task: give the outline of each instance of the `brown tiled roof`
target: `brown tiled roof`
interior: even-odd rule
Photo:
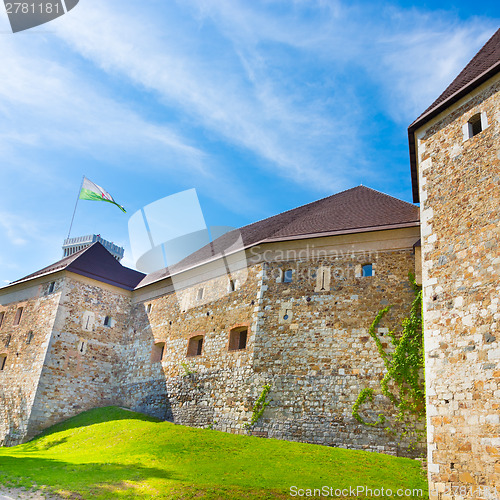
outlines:
[[[500,71],[500,28],[494,34],[475,56],[437,99],[409,126],[408,133],[409,140],[413,195],[414,201],[418,202],[419,197],[418,190],[418,180],[416,166],[416,155],[413,135],[415,131],[432,118],[457,101]]]
[[[218,256],[229,248],[241,236],[243,248],[248,248],[258,244],[290,240],[414,226],[419,225],[419,210],[416,206],[364,186],[359,186],[331,196],[251,224],[227,233],[170,268],[166,268],[147,275],[123,266],[98,242],[70,256],[10,284],[9,286],[65,270],[128,290],[142,287],[201,264]]]
[[[25,277],[13,282],[8,286],[24,282],[60,271],[65,270],[103,282],[128,290],[131,290],[146,276],[142,273],[122,266],[109,252],[101,243],[97,242],[88,247],[70,256],[66,257],[55,263]]]
[[[139,284],[137,288],[156,282],[171,275],[208,261],[228,248],[241,235],[244,249],[258,244],[272,242],[378,230],[419,225],[419,210],[416,206],[367,187],[359,186],[328,197],[251,224],[225,234],[211,244],[204,247],[170,268],[163,269],[147,275]]]

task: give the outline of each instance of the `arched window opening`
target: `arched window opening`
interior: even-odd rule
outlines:
[[[240,327],[234,328],[230,331],[229,346],[229,350],[233,351],[234,350],[239,350],[246,349],[248,332],[248,327]]]
[[[104,320],[104,326],[110,327],[111,325],[112,320],[111,316],[107,315]]]
[[[189,338],[188,347],[187,356],[190,357],[195,356],[199,356],[202,354],[203,344],[203,339],[204,341],[203,335],[200,335]]]
[[[165,348],[165,342],[158,342],[154,344],[152,354],[152,362],[161,362],[163,359]]]

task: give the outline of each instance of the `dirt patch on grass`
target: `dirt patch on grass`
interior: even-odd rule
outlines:
[[[25,500],[60,500],[64,497],[51,493],[49,493],[39,490],[27,490],[23,488],[10,488],[0,485],[0,499]]]

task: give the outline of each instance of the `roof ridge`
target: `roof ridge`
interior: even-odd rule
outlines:
[[[74,273],[127,289],[133,289],[135,285],[130,284],[135,280],[135,275],[140,275],[144,278],[145,274],[124,266],[119,262],[115,258],[98,240],[75,253],[59,260],[50,265],[45,267],[9,284],[1,288],[6,288],[10,286],[28,282],[34,279],[44,277],[60,271],[66,271]],[[112,269],[117,269],[120,271],[110,273],[109,270],[110,265]],[[99,268],[99,264],[104,260],[104,267]],[[95,267],[96,261],[97,263],[97,273]],[[89,254],[86,258],[84,257],[87,253]]]
[[[492,35],[474,56],[439,96],[408,127],[408,138],[413,197],[413,202],[418,202],[419,195],[416,150],[415,139],[414,135],[416,130],[424,125],[445,110],[473,91],[482,84],[486,82],[498,74],[500,70],[500,27]]]
[[[96,243],[92,243],[91,245],[80,250],[57,261],[52,264],[41,269],[33,272],[17,280],[11,282],[5,286],[7,287],[11,285],[16,284],[27,281],[36,277],[44,276],[60,270],[66,269],[70,265],[76,260],[92,246]]]
[[[366,187],[365,188],[375,192],[386,196],[391,198],[399,202],[402,202],[407,204],[410,206],[418,208],[415,204],[406,201],[398,198],[394,196],[375,189],[368,186],[365,186],[361,185],[362,187]]]
[[[499,27],[483,45],[479,50],[469,61],[464,68],[460,71],[443,92],[440,93],[430,106],[426,108],[410,126],[410,127],[430,113],[436,108],[440,108],[442,104],[448,101],[448,99],[458,94],[468,87],[484,74],[488,72],[500,62],[498,61],[490,63],[486,68],[468,81],[464,83],[456,90],[447,95],[461,78],[468,74],[470,70],[476,68],[482,57],[486,56],[489,49],[493,48],[494,52],[496,38],[500,38],[500,29]],[[441,98],[446,95],[446,98]]]
[[[319,203],[325,200],[330,198],[360,187],[367,187],[360,184],[360,185],[349,188],[344,190],[337,193],[331,194],[320,199],[306,203],[297,207],[286,210],[277,214],[266,217],[250,223],[246,225],[239,228],[234,228],[240,230],[249,227],[253,225],[288,213],[311,205]]]

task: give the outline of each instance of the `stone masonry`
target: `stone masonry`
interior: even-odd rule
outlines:
[[[52,293],[48,293],[50,283],[42,283],[32,285],[23,290],[3,295],[0,309],[0,356],[5,356],[4,368],[0,373],[0,445],[15,445],[27,435],[29,426],[29,419],[39,385],[40,376],[45,359],[59,305],[60,293],[57,285]],[[16,313],[21,316],[17,322]]]
[[[415,136],[418,140],[418,163],[421,209],[426,365],[429,476],[431,499],[489,498],[495,489],[500,496],[500,288],[500,211],[499,207],[500,169],[500,79],[497,75],[417,130]],[[483,130],[468,139],[468,122],[481,116]]]
[[[115,404],[120,401],[116,396],[118,389],[118,378],[121,367],[121,354],[131,301],[131,293],[72,274],[59,281],[60,285],[59,307],[53,327],[51,339],[42,371],[31,415],[28,437],[33,436],[41,430],[61,420],[61,415],[74,415],[88,408]],[[105,321],[107,316],[109,324]]]
[[[400,454],[409,454],[404,444],[399,446],[384,430],[368,428],[359,424],[351,415],[352,406],[362,387],[376,387],[385,370],[367,330],[377,312],[388,304],[394,305],[380,331],[382,337],[389,327],[398,326],[407,312],[413,296],[408,280],[408,271],[415,271],[415,260],[411,244],[418,239],[418,228],[404,234],[387,235],[386,246],[406,245],[404,249],[378,250],[374,242],[358,243],[356,251],[344,251],[354,245],[336,246],[333,237],[319,258],[264,262],[257,249],[253,249],[252,258],[258,261],[246,269],[244,285],[218,299],[183,312],[178,308],[183,299],[172,293],[143,298],[136,292],[137,302],[133,307],[129,336],[135,340],[127,347],[130,369],[121,384],[128,396],[126,406],[185,424],[243,433],[250,418],[252,406],[266,382],[271,385],[271,403],[256,430],[257,434],[277,438]],[[247,326],[249,333],[246,348],[239,350],[228,350],[230,330]],[[228,290],[228,280],[225,275],[198,284],[196,288]],[[198,356],[187,356],[189,338],[203,335],[203,352]],[[154,343],[165,343],[164,361],[151,362]],[[320,271],[330,274],[330,285],[322,292],[315,291]],[[357,268],[368,260],[373,264],[374,276],[361,277]],[[283,273],[289,269],[293,272],[291,282],[283,282]],[[287,248],[289,255],[300,254],[301,249]],[[238,284],[239,274],[232,276]]]

